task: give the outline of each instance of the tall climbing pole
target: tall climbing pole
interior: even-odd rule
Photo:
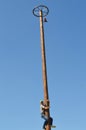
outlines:
[[[44,95],[44,102],[48,107],[50,103],[49,99],[48,88],[47,77],[47,73],[46,60],[45,47],[44,32],[44,24],[43,17],[44,19],[46,15],[47,16],[49,12],[49,11],[48,7],[47,7],[43,5],[40,5],[36,7],[33,9],[33,14],[37,17],[39,17],[40,21],[40,30],[41,44],[41,48],[42,62],[42,67],[43,81]],[[45,113],[45,114],[49,119],[50,115],[50,110],[48,109]],[[49,122],[46,127],[46,130],[51,130],[51,128],[49,124]]]

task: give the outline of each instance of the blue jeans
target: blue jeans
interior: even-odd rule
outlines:
[[[41,113],[41,117],[45,120],[48,120],[48,118],[45,114]]]
[[[41,117],[45,120],[43,125],[43,129],[45,129],[45,128],[48,123],[48,117],[42,113],[41,112]]]
[[[41,117],[45,120],[43,125],[43,129],[45,129],[47,124],[48,124],[48,122],[51,127],[53,123],[53,118],[52,117],[48,118],[45,114],[41,113]]]

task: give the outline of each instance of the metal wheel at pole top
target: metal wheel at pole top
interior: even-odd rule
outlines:
[[[33,12],[34,16],[39,17],[41,17],[39,13],[41,10],[42,12],[42,17],[44,17],[48,15],[49,11],[48,7],[44,5],[40,5],[36,7],[33,9]]]

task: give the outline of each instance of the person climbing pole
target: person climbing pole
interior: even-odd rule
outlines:
[[[47,116],[45,115],[45,111],[49,109],[49,106],[46,106],[43,101],[40,101],[40,109],[41,117],[45,120],[43,126],[43,130],[45,130],[48,123],[48,119],[49,120]]]
[[[40,101],[40,107],[41,117],[45,120],[43,126],[43,130],[45,130],[47,125],[49,124],[52,128],[55,128],[55,126],[53,126],[53,118],[51,117],[48,118],[45,114],[45,110],[46,112],[49,108],[49,106],[46,106],[46,103],[45,105],[43,101]]]

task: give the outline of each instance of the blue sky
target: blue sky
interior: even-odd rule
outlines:
[[[47,17],[48,23],[44,23],[45,31],[46,54],[47,62],[47,69],[48,79],[49,95],[51,106],[50,110],[57,130],[86,130],[86,0],[55,0],[51,1],[47,0],[14,0],[16,1],[8,0],[0,0],[0,130],[42,130],[43,119],[41,119],[40,114],[39,105],[40,99],[43,99],[43,90],[41,62],[40,36],[39,27],[39,18],[33,17],[32,10],[36,5],[43,4],[49,7],[49,14]]]

